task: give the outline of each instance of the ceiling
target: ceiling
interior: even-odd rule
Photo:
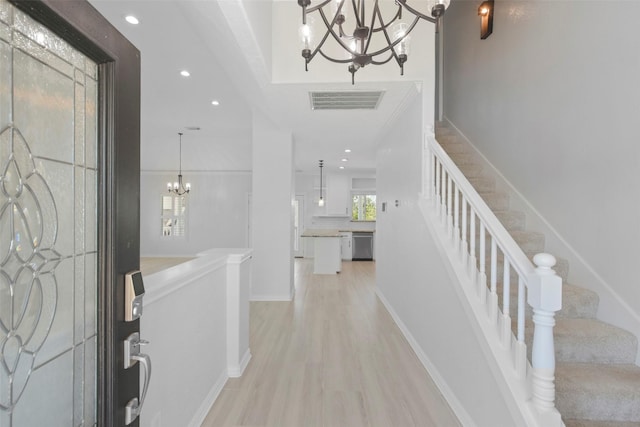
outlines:
[[[141,129],[142,170],[172,170],[177,168],[178,132],[183,132],[183,170],[251,170],[252,116],[254,110],[262,112],[279,128],[292,131],[295,147],[295,167],[297,171],[316,172],[319,158],[325,161],[327,172],[346,164],[345,171],[370,172],[375,170],[376,147],[381,137],[413,97],[421,93],[425,76],[431,76],[432,61],[429,55],[410,55],[402,78],[395,63],[378,66],[369,66],[356,73],[356,84],[352,86],[346,65],[332,63],[320,57],[315,58],[305,73],[297,37],[302,11],[295,0],[145,0],[139,1],[89,0],[103,15],[140,50],[142,60]],[[309,93],[313,91],[383,91],[383,96],[376,110],[311,110]],[[411,35],[429,48],[433,47],[433,24],[421,21]],[[141,23],[133,26],[124,20],[127,15],[135,15]],[[181,77],[180,70],[189,70],[190,77]],[[412,50],[421,50],[414,40]],[[220,101],[218,106],[211,105],[214,99]]]

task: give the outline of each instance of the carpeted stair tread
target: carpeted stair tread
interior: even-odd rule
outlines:
[[[481,164],[475,163],[471,163],[467,164],[463,164],[457,166],[467,178],[472,177],[478,177],[482,176],[483,170],[483,168]]]
[[[467,151],[463,152],[450,153],[449,155],[456,165],[467,164],[473,164],[478,163],[477,156],[472,153]]]
[[[595,318],[598,308],[599,302],[599,298],[598,294],[588,289],[570,284],[566,283],[563,283],[562,299],[563,297],[562,309],[555,314],[559,318]]]
[[[526,253],[538,253],[544,251],[545,243],[545,238],[544,234],[537,232],[527,231],[523,231],[513,230],[510,234],[522,249]]]
[[[495,191],[496,186],[495,182],[495,178],[484,176],[477,176],[479,177],[467,178],[470,183],[478,193],[483,193],[488,192]]]
[[[503,225],[509,232],[514,231],[524,231],[526,218],[523,212],[508,210],[495,210],[494,213]]]
[[[640,422],[623,422],[609,421],[595,420],[597,421],[589,420],[569,419],[565,419],[564,422],[566,427],[640,427]]]
[[[457,137],[448,135],[437,139],[440,144],[445,151],[449,154],[458,153],[466,153],[469,149],[466,143],[462,142]]]
[[[556,257],[556,264],[553,268],[557,275],[561,277],[563,280],[563,284],[564,282],[565,284],[568,279],[569,271],[569,263],[567,259],[559,257]]]
[[[507,194],[498,192],[492,192],[488,193],[482,194],[482,198],[492,211],[504,211],[509,209],[509,197]]]
[[[448,135],[457,135],[456,130],[445,125],[436,125],[435,130],[437,137]]]
[[[556,368],[556,405],[562,416],[568,419],[578,419],[640,422],[640,367],[630,364],[596,364],[574,363],[557,363]]]
[[[633,364],[635,360],[637,349],[637,340],[634,335],[622,329],[595,319],[575,318],[557,318],[554,330],[556,360],[559,362]],[[533,335],[533,323],[528,321],[525,333],[527,343],[531,343]]]

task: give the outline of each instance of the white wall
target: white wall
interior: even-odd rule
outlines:
[[[227,380],[227,300],[226,295],[227,279],[226,256],[213,256],[209,255],[174,267],[175,274],[168,270],[147,276],[144,314],[141,318],[141,337],[151,342],[140,351],[150,355],[153,368],[147,396],[141,414],[141,426],[146,427],[173,427],[177,426],[192,427],[199,425]]]
[[[586,1],[559,2],[513,1],[496,2],[493,34],[484,41],[480,41],[477,2],[457,1],[452,3],[445,17],[444,38],[444,114],[499,170],[603,280],[635,313],[636,320],[640,319],[640,290],[634,268],[640,256],[640,192],[634,190],[640,180],[640,129],[637,125],[640,108],[640,56],[638,52],[640,3],[627,1],[590,2]],[[589,287],[590,283],[574,283]]]
[[[294,189],[293,142],[291,133],[280,130],[258,112],[254,110],[253,125],[253,161],[252,242],[254,251],[253,260],[253,278],[251,300],[291,300],[294,290],[293,269],[293,211]]]
[[[247,197],[251,190],[251,172],[193,172],[183,171],[183,176],[192,186],[192,191],[188,194],[187,209],[187,235],[183,237],[167,237],[161,235],[161,196],[167,195],[166,183],[175,181],[177,172],[168,172],[142,171],[141,176],[141,219],[140,223],[141,245],[141,256],[159,256],[192,255],[213,247],[224,248],[247,247],[248,209]]]
[[[452,282],[452,278],[446,266],[447,261],[436,246],[417,204],[418,196],[421,191],[422,99],[417,95],[415,101],[385,138],[378,153],[377,172],[378,204],[386,200],[388,208],[384,213],[379,210],[376,235],[377,247],[377,286],[379,292],[419,349],[417,353],[430,367],[430,373],[464,425],[491,426],[509,426],[522,425],[522,420],[512,417],[509,408],[516,406],[501,397],[498,380],[493,376],[491,363],[486,360]],[[399,206],[395,208],[394,200],[399,200]]]

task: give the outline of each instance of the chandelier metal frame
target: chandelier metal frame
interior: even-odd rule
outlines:
[[[366,21],[365,10],[365,0],[351,0],[352,11],[356,25],[353,35],[348,35],[344,30],[343,25],[346,21],[343,9],[349,0],[325,0],[311,8],[311,0],[297,0],[302,9],[302,18],[303,26],[307,26],[307,17],[316,11],[320,16],[327,30],[316,47],[306,46],[302,49],[301,55],[305,60],[305,71],[308,71],[308,65],[317,54],[334,63],[350,63],[348,70],[351,74],[353,85],[355,80],[354,76],[358,69],[370,64],[381,65],[388,63],[391,59],[395,59],[403,76],[404,70],[404,64],[408,58],[406,53],[397,53],[395,47],[403,42],[416,25],[420,19],[428,21],[436,24],[436,33],[439,32],[439,22],[449,2],[445,0],[440,0],[431,8],[431,16],[422,13],[407,4],[407,0],[396,0],[397,11],[389,21],[385,22],[379,7],[378,0],[374,1],[373,10],[369,22]],[[392,39],[389,34],[391,26],[401,19],[403,9],[415,16],[406,29],[402,37]],[[322,49],[330,35],[351,57],[347,59],[340,59],[329,56]],[[373,34],[381,32],[386,41],[386,46],[373,52],[368,52]],[[335,13],[330,20],[323,9],[332,2],[338,4]],[[380,55],[389,54],[387,58],[377,59]],[[355,40],[355,48],[349,44]]]

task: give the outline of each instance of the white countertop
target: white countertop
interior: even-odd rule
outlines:
[[[306,229],[301,235],[301,237],[341,237],[339,229]]]

